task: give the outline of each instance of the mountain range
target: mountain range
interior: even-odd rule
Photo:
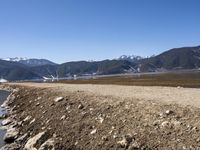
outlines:
[[[62,78],[71,76],[76,75],[80,76],[83,75],[96,75],[117,74],[122,73],[145,72],[154,72],[170,70],[185,69],[196,69],[200,67],[200,45],[195,47],[187,47],[177,48],[171,49],[160,54],[152,57],[147,58],[143,58],[139,56],[133,56],[135,55],[128,56],[124,55],[116,59],[111,60],[95,61],[83,61],[69,62],[61,64],[57,64],[48,60],[44,59],[32,59],[18,58],[0,59],[0,76],[8,80],[24,80],[41,79],[44,77],[48,78],[52,78],[52,76]]]

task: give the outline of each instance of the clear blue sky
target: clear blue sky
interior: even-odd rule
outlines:
[[[115,58],[123,54],[132,54],[146,56],[157,54],[173,47],[192,46],[200,45],[200,0],[0,0],[0,57],[13,57],[18,56],[32,58],[46,58],[59,63],[75,60],[100,60],[108,58]]]

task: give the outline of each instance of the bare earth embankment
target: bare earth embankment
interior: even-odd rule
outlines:
[[[14,128],[17,132],[12,141],[16,147],[20,147],[20,149],[37,149],[41,150],[50,149],[62,150],[89,149],[101,150],[110,149],[130,149],[183,149],[200,149],[200,89],[187,88],[131,86],[107,85],[54,84],[34,83],[16,83],[8,85],[15,89],[7,104],[9,107],[9,115],[8,119],[13,120],[6,126]]]

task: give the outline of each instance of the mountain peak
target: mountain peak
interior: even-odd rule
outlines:
[[[24,57],[15,57],[13,58],[6,58],[1,60],[4,60],[14,62],[19,62],[19,63],[29,66],[33,66],[31,67],[36,66],[49,65],[53,65],[57,64],[46,59],[41,59],[29,58],[31,59]]]
[[[5,58],[1,59],[4,60],[9,61],[18,62],[22,60],[27,60],[29,58],[21,57],[16,57],[12,58]]]
[[[143,57],[135,55],[123,55],[119,57],[118,60],[127,60],[132,62],[137,61],[143,59]]]

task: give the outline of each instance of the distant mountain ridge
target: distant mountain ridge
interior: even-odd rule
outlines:
[[[152,71],[167,70],[186,69],[195,69],[200,68],[200,46],[195,46],[197,47],[187,47],[177,48],[171,49],[160,54],[154,57],[149,58],[140,60],[139,62],[141,69],[141,71],[145,72]]]
[[[36,66],[49,65],[53,65],[57,64],[53,62],[46,59],[39,59],[31,58],[31,59],[20,57],[14,57],[16,58],[11,58],[1,59],[3,60],[15,62],[18,62],[31,67]]]
[[[0,60],[0,76],[2,76],[8,80],[24,80],[37,79],[41,79],[45,77],[51,78],[52,76],[56,77],[63,78],[75,75],[81,76],[84,75],[93,75],[116,74],[125,73],[148,72],[156,72],[169,70],[186,69],[200,69],[200,46],[195,47],[187,47],[177,48],[171,49],[160,54],[156,56],[148,58],[143,58],[139,56],[128,56],[124,55],[116,59],[111,60],[95,61],[85,61],[69,62],[61,64],[56,64],[50,61],[43,59],[14,59],[11,61]]]

